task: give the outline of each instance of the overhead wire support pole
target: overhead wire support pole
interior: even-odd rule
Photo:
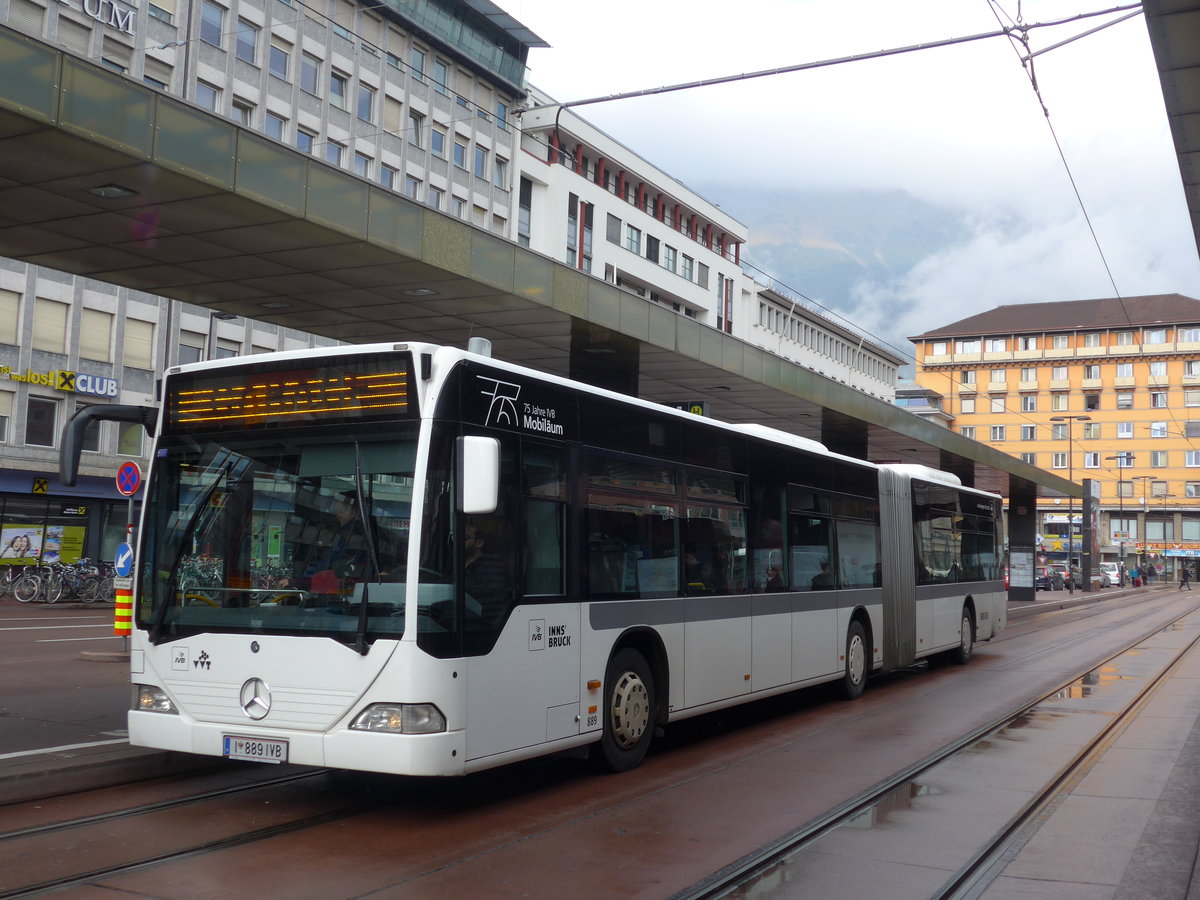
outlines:
[[[1119,6],[1106,10],[1080,14],[1055,21],[1003,28],[993,31],[852,55],[700,80],[691,82],[645,89],[558,103],[545,104],[524,110],[528,112],[557,107],[566,108],[650,96],[771,76],[899,55],[998,37],[1005,37],[1034,28],[1056,26],[1079,20],[1133,9],[1137,15],[1141,8],[1141,2]]]

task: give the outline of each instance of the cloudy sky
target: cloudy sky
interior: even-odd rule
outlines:
[[[1101,245],[1096,248],[1040,104],[1011,41],[1003,37],[654,97],[584,106],[578,112],[685,183],[787,183],[796,187],[902,189],[924,201],[963,213],[970,225],[959,248],[924,261],[899,283],[857,285],[858,324],[890,339],[942,324],[998,304],[1176,292],[1200,298],[1200,268],[1143,17],[1139,16],[1036,57],[1034,67],[1041,95]],[[750,0],[741,4],[706,0],[607,0],[599,4],[538,0],[500,0],[501,5],[553,47],[530,52],[531,81],[561,102],[987,33],[1018,18],[1030,26],[1119,5],[1081,0],[910,0]],[[1031,49],[1044,49],[1127,13],[1030,30]],[[737,218],[737,195],[711,198]]]

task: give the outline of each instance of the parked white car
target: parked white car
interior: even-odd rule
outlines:
[[[1101,587],[1107,587],[1118,586],[1120,581],[1120,572],[1118,564],[1113,562],[1101,562],[1099,567],[1100,569],[1100,583]]]

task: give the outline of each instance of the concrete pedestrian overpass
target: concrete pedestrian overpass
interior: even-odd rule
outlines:
[[[1011,497],[1010,542],[1033,548],[1036,496],[1082,496],[1079,486],[783,359],[450,216],[446,216],[182,101],[0,25],[0,255],[231,313],[351,342],[420,339],[463,346],[471,335],[490,338],[496,356],[552,372],[634,391],[646,399],[670,403],[706,399],[711,416],[730,422],[760,422],[820,441],[833,450],[869,460],[918,463],[958,474],[964,482]]]

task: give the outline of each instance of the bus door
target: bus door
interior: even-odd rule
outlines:
[[[565,452],[563,446],[506,436],[502,441],[501,502],[493,515],[459,516],[465,651],[470,656],[468,672],[467,753],[468,760],[579,734],[580,706],[580,604],[566,602],[564,561],[567,494]]]

